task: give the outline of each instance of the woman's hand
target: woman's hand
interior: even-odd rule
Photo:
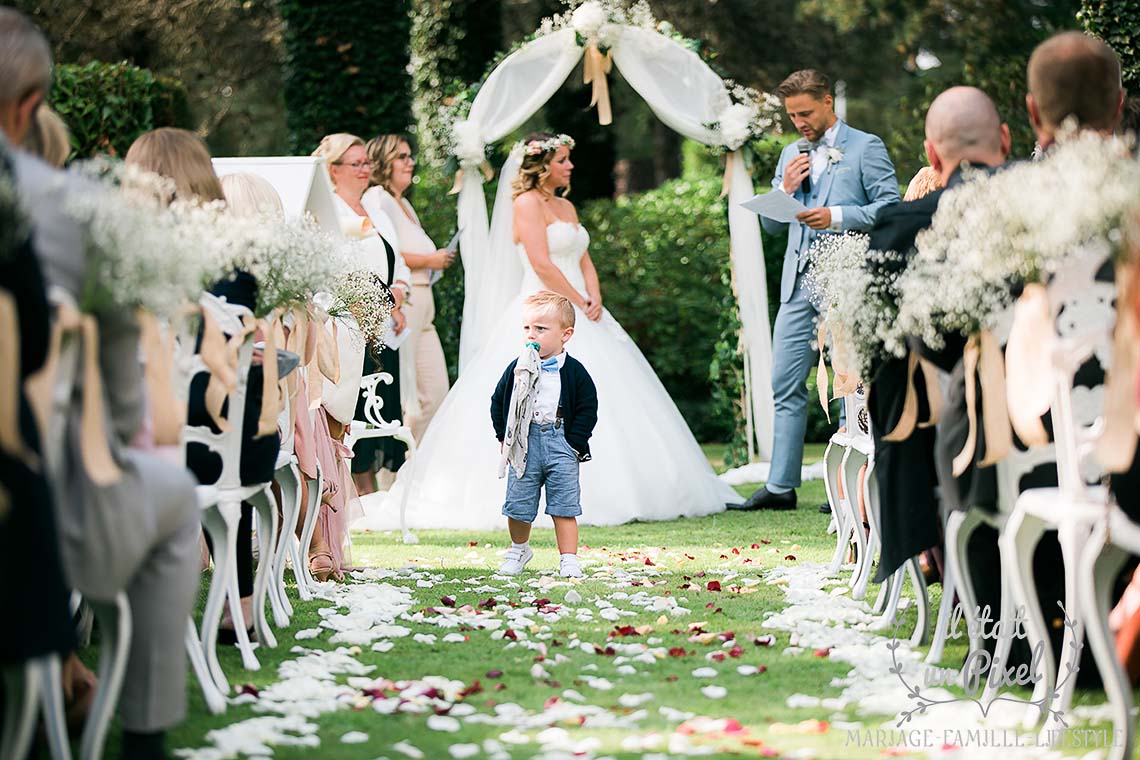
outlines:
[[[391,315],[394,323],[394,333],[398,335],[403,332],[407,324],[407,317],[403,314],[401,309],[397,308],[392,311]]]
[[[455,253],[446,249],[438,249],[435,254],[430,255],[430,268],[437,270],[444,270],[450,267],[454,263]]]
[[[405,292],[403,288],[395,283],[393,285],[390,289],[395,305],[394,310],[399,310],[403,305],[405,298]]]
[[[583,310],[589,320],[596,322],[601,320],[603,313],[603,308],[600,295],[587,297],[585,308]]]

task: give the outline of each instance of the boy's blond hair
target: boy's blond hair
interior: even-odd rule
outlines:
[[[563,329],[574,327],[576,318],[574,307],[568,299],[561,295],[548,290],[542,290],[525,299],[523,303],[524,309],[533,309],[557,316]]]

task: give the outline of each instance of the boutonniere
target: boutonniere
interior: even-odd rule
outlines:
[[[833,165],[839,163],[843,157],[843,151],[834,147],[828,147],[826,153],[829,165]]]

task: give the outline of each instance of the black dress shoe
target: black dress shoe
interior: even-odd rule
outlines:
[[[753,493],[744,503],[726,505],[728,509],[740,511],[753,511],[765,509],[782,510],[794,510],[797,505],[796,493],[794,489],[784,493],[776,494],[769,492],[765,486]]]
[[[823,514],[831,514],[832,510],[829,503],[824,503],[819,506],[819,512]]]

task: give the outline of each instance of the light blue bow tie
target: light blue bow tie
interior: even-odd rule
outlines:
[[[558,364],[558,360],[555,356],[542,361],[541,368],[543,372],[556,372],[560,371]]]

